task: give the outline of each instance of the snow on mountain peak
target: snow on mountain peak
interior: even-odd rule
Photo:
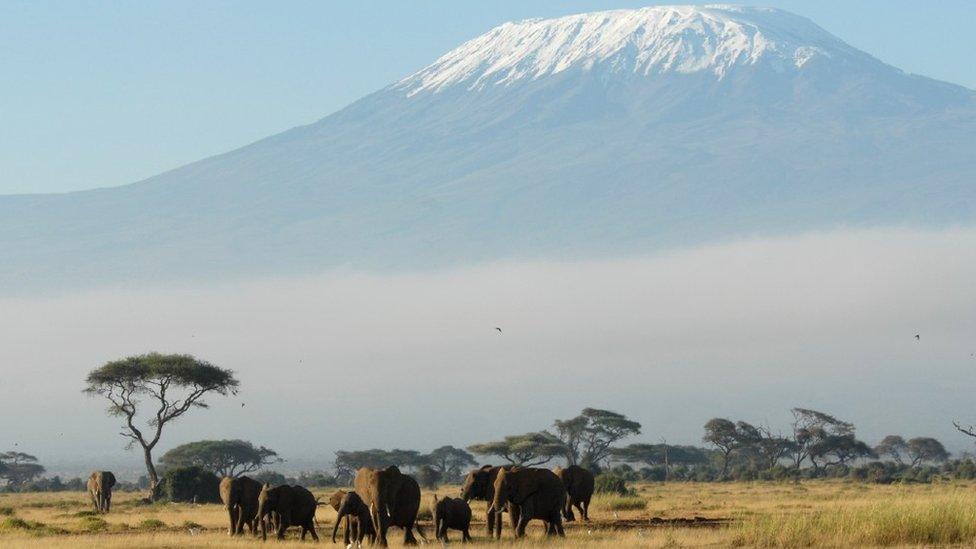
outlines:
[[[598,67],[609,71],[648,75],[667,72],[686,73],[710,71],[720,80],[736,65],[753,65],[766,61],[777,71],[801,69],[815,57],[866,56],[806,19],[781,10],[722,5],[702,6],[660,6],[631,10],[617,10],[580,14],[551,19],[532,19],[501,25],[449,52],[429,66],[397,83],[395,87],[411,96],[423,92],[436,92],[459,85],[473,91],[572,70],[588,71]]]

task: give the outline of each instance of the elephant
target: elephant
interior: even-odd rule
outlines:
[[[95,471],[91,473],[87,482],[87,488],[91,498],[95,511],[107,513],[110,512],[112,493],[112,489],[116,483],[116,479],[113,473],[108,471]]]
[[[387,531],[390,526],[402,527],[404,531],[404,545],[417,545],[413,532],[414,527],[426,543],[427,539],[421,527],[415,523],[420,504],[420,489],[418,483],[411,476],[403,474],[395,465],[383,469],[360,468],[357,472],[354,483],[355,491],[369,508],[371,520],[377,537],[376,543],[383,547],[387,546]]]
[[[565,468],[557,467],[553,472],[562,480],[567,492],[567,499],[563,514],[564,520],[568,522],[574,521],[575,517],[572,509],[574,505],[579,511],[583,520],[589,522],[588,509],[594,490],[594,475],[588,470],[575,464]]]
[[[515,527],[515,538],[524,537],[526,526],[531,519],[538,519],[544,521],[547,535],[565,536],[561,514],[566,504],[567,494],[562,481],[551,470],[525,467],[516,467],[508,470],[503,469],[498,472],[494,485],[494,493],[491,507],[497,511],[507,504],[513,513],[517,510],[519,518]],[[496,521],[500,530],[501,516],[496,514]]]
[[[245,523],[252,535],[256,535],[258,531],[257,524],[258,499],[263,487],[261,483],[246,476],[236,477],[225,477],[221,480],[219,488],[221,499],[228,513],[230,525],[229,532],[231,536],[243,534]]]
[[[502,469],[509,469],[513,466],[497,466],[485,465],[468,473],[462,486],[460,497],[466,501],[477,500],[489,502],[486,520],[488,537],[501,538],[501,521],[495,521],[495,509],[489,504],[493,501],[494,489],[494,483],[498,473]],[[518,521],[517,509],[514,513],[510,513],[510,521],[513,529]]]
[[[462,544],[471,540],[469,532],[472,512],[469,505],[464,499],[447,497],[439,500],[435,493],[433,497],[433,509],[432,516],[436,539],[448,544],[448,528],[462,531]]]
[[[336,534],[340,523],[345,519],[344,536],[344,542],[347,548],[351,547],[353,540],[358,547],[362,547],[364,537],[371,544],[375,543],[376,533],[373,526],[369,508],[355,491],[349,492],[339,490],[330,497],[330,505],[338,512],[332,535],[332,542],[335,543]]]
[[[264,484],[258,497],[258,504],[257,519],[261,525],[262,540],[267,540],[267,520],[270,515],[277,524],[273,524],[277,530],[277,539],[284,539],[287,528],[292,525],[301,526],[301,540],[305,539],[306,533],[310,533],[315,542],[319,539],[315,530],[315,513],[319,503],[310,491],[300,486],[281,485],[273,488],[268,484]]]

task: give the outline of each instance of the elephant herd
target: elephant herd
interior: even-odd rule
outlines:
[[[401,472],[395,465],[383,469],[360,468],[356,473],[353,492],[337,491],[325,502],[320,501],[305,487],[284,485],[273,487],[244,476],[223,478],[220,484],[220,497],[228,513],[230,536],[243,534],[245,525],[253,536],[260,532],[264,540],[270,527],[281,540],[290,526],[301,527],[301,540],[309,533],[316,542],[315,515],[318,505],[330,505],[338,512],[331,537],[334,543],[340,524],[344,525],[344,541],[347,547],[360,546],[365,542],[386,547],[389,527],[403,528],[405,545],[417,545],[414,530],[425,541],[429,541],[417,521],[422,491],[414,478]],[[459,531],[463,543],[472,540],[469,531],[472,515],[469,500],[487,501],[486,525],[489,537],[501,538],[503,513],[507,513],[516,538],[524,536],[527,525],[533,519],[542,520],[547,535],[564,536],[563,521],[575,520],[573,508],[577,509],[583,520],[589,520],[588,509],[594,486],[593,474],[579,466],[550,469],[511,466],[485,466],[467,473],[459,498],[433,496],[432,519],[436,539],[447,543],[449,530]],[[107,472],[93,472],[88,482],[93,504],[98,511],[109,512],[114,476]]]

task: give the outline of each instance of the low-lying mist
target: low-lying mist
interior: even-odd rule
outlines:
[[[553,419],[570,417],[586,406],[614,409],[643,422],[646,440],[699,444],[704,422],[720,415],[786,430],[793,405],[822,409],[854,423],[869,444],[888,433],[937,436],[953,450],[969,444],[952,430],[952,419],[975,422],[976,350],[976,229],[924,231],[885,229],[764,238],[612,261],[499,263],[434,273],[387,275],[341,272],[195,287],[111,290],[44,298],[0,298],[0,373],[0,451],[15,447],[38,455],[42,463],[139,459],[135,452],[125,453],[116,418],[106,417],[104,403],[81,393],[86,372],[108,360],[149,351],[189,353],[236,371],[243,387],[238,397],[210,397],[211,410],[194,410],[171,427],[157,453],[184,442],[204,438],[243,438],[276,449],[284,458],[330,465],[333,450],[378,447],[427,449],[448,443],[459,446],[548,427]]]

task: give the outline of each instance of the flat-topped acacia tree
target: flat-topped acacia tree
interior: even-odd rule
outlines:
[[[239,383],[231,370],[223,369],[189,355],[149,353],[112,361],[90,372],[86,379],[86,394],[104,396],[110,403],[108,413],[123,418],[122,436],[130,439],[128,447],[138,444],[142,448],[149,481],[149,499],[155,499],[159,481],[152,454],[161,437],[165,425],[181,416],[194,407],[207,408],[203,399],[209,392],[222,395],[235,394]],[[142,403],[145,403],[144,412],[149,417],[142,428],[137,418]]]

